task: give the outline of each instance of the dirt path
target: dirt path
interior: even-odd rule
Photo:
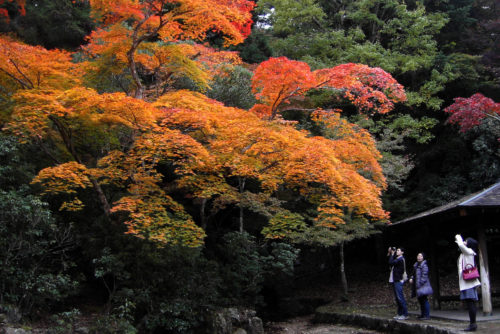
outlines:
[[[268,323],[265,332],[267,334],[328,334],[332,333],[349,334],[378,334],[382,332],[340,325],[318,324],[313,324],[311,321],[313,316],[308,316],[306,317],[302,317],[291,319],[285,322]]]

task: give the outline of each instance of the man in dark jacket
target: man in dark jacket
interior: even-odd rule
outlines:
[[[391,268],[391,275],[390,282],[392,283],[396,302],[397,306],[397,315],[393,318],[399,320],[404,320],[408,319],[408,315],[407,304],[404,295],[403,290],[403,286],[406,279],[405,260],[403,255],[405,250],[401,247],[397,248],[398,249],[389,248],[388,253],[388,261]]]

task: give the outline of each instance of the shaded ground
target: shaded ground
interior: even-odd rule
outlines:
[[[305,317],[301,317],[295,318],[289,321],[272,323],[267,324],[266,331],[267,334],[326,334],[332,333],[351,334],[377,334],[382,332],[355,327],[339,325],[321,324],[314,324],[312,321],[314,316],[307,316]]]
[[[376,267],[371,268],[363,264],[364,271],[359,272],[349,273],[347,277],[349,282],[348,291],[348,300],[343,302],[342,299],[342,287],[337,283],[327,283],[310,285],[295,291],[295,298],[320,298],[328,300],[342,308],[349,308],[354,309],[358,307],[362,309],[373,309],[374,313],[379,309],[391,309],[395,314],[396,308],[392,288],[388,281],[388,274]],[[458,296],[459,292],[458,279],[455,272],[445,276],[443,275],[440,280],[440,287],[441,295],[452,296]],[[411,294],[410,283],[404,284],[404,292],[408,305],[409,311],[419,311],[419,305],[416,298],[411,298]],[[459,300],[442,302],[442,309],[449,310],[462,310],[466,312],[463,304]],[[500,281],[494,278],[500,278],[500,275],[491,275],[490,280],[492,291],[500,291]],[[493,307],[500,308],[500,298],[494,297],[492,300]],[[433,298],[431,295],[429,299],[431,306],[431,314],[432,312]],[[478,304],[478,311],[480,311],[480,304]]]
[[[342,314],[348,318],[353,315],[360,315],[370,319],[375,318],[391,322],[393,317],[396,313],[396,307],[391,287],[386,281],[384,273],[371,272],[367,267],[368,275],[351,275],[348,300],[342,302],[342,288],[337,284],[326,284],[309,286],[296,292],[296,298],[314,298],[331,300],[329,304],[318,309],[320,313]],[[384,331],[366,330],[358,319],[346,321],[357,327],[349,327],[351,325],[313,324],[313,316],[295,318],[285,321],[266,324],[266,333],[273,334],[282,334],[286,333],[303,334],[350,333],[354,334],[375,333],[382,333]],[[459,333],[468,325],[468,321],[460,321],[438,318],[433,318],[428,321],[422,321],[415,318],[419,313],[419,306],[416,298],[410,298],[410,287],[407,283],[404,290],[410,312],[413,313],[409,319],[404,322],[410,326],[421,327],[423,333],[426,326],[431,326],[449,333]],[[458,282],[455,275],[442,277],[440,287],[442,295],[458,295]],[[442,302],[442,308],[454,314],[464,315],[467,320],[467,312],[460,301]],[[500,334],[500,321],[479,322],[479,333],[492,334]],[[494,306],[499,307],[500,303],[498,298],[492,300]],[[480,303],[478,309],[479,314],[481,310]],[[431,309],[431,317],[434,310]]]

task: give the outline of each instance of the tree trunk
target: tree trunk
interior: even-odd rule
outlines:
[[[137,68],[134,56],[136,51],[139,46],[143,41],[157,33],[162,26],[162,22],[160,17],[160,23],[159,27],[152,32],[139,36],[139,30],[149,17],[147,14],[137,25],[134,29],[132,36],[132,44],[130,48],[127,53],[127,58],[130,71],[133,79],[136,86],[134,97],[138,99],[143,99],[144,86],[143,86],[137,71]]]
[[[132,45],[127,54],[128,63],[131,74],[132,77],[136,86],[134,97],[138,99],[143,99],[144,87],[137,72],[137,68],[134,56],[137,49],[141,43],[151,37],[156,35],[167,22],[163,20],[163,17],[161,13],[158,13],[159,17],[159,21],[158,26],[149,32],[139,36],[140,29],[143,25],[149,18],[151,14],[146,16],[138,23],[134,29],[132,36]]]
[[[57,128],[60,135],[67,149],[73,157],[74,160],[78,163],[84,165],[75,148],[71,129],[67,127],[56,117],[50,116],[49,119],[54,123]],[[101,187],[97,181],[94,177],[89,176],[89,179],[93,185],[93,187],[97,194],[98,199],[105,214],[108,218],[110,215],[110,206],[106,197]]]
[[[243,233],[244,227],[244,219],[243,221],[244,216],[244,212],[243,207],[241,201],[241,197],[243,193],[245,185],[245,178],[239,178],[241,177],[238,178],[239,186],[240,197],[239,210],[239,232],[242,233]]]
[[[131,48],[127,53],[127,57],[128,59],[130,72],[136,86],[136,91],[135,89],[134,97],[138,99],[142,99],[143,95],[144,88],[139,77],[134,57],[134,54],[138,46],[139,45],[134,43],[134,44]]]
[[[480,271],[482,297],[483,315],[492,315],[491,291],[490,287],[489,272],[487,246],[485,232],[483,224],[480,221],[478,228],[479,253]]]
[[[344,250],[344,242],[341,242],[339,247],[340,259],[340,272],[342,285],[343,293],[343,299],[347,300],[348,292],[348,287],[347,280],[345,272]]]
[[[206,198],[203,198],[201,203],[200,212],[201,226],[203,230],[206,230],[207,224],[206,220],[207,221],[205,213],[205,209],[207,200]]]
[[[243,208],[240,203],[239,212],[240,212],[239,219],[239,232],[242,233],[243,233],[244,228],[243,217]]]
[[[108,216],[109,218],[111,209],[108,201],[101,187],[97,181],[93,177],[89,177],[90,180],[93,185],[94,189],[97,193],[98,199],[104,212],[106,216],[107,218]]]

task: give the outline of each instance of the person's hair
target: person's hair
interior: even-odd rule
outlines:
[[[423,259],[426,259],[426,256],[424,252],[418,252],[417,255],[420,254],[422,254]]]
[[[402,247],[398,247],[395,249],[399,249],[402,250],[400,251],[404,253],[405,251],[406,250]]]
[[[474,239],[470,237],[469,236],[466,240],[467,246],[468,247],[472,249],[475,253],[478,253],[478,242]]]

